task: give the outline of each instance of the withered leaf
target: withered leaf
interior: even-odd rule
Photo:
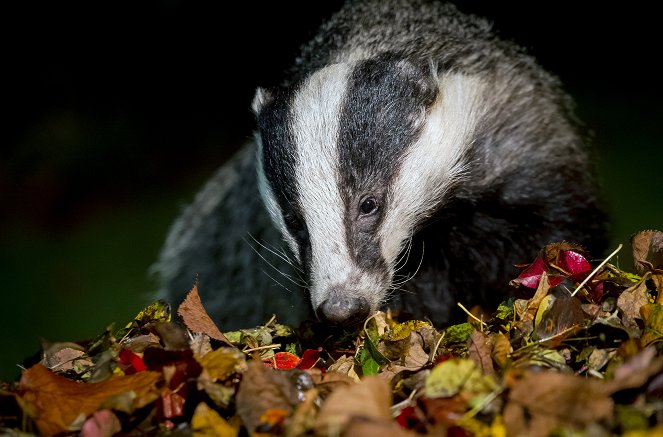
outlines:
[[[660,372],[663,368],[663,357],[656,355],[656,348],[649,346],[641,351],[621,365],[615,370],[613,380],[606,382],[606,389],[612,392],[625,389],[640,387],[652,376]]]
[[[570,374],[550,372],[524,372],[521,377],[507,377],[510,387],[507,404],[504,414],[505,424],[509,435],[548,436],[553,429],[562,425],[580,426],[611,417],[613,410],[613,403],[603,382],[595,379],[587,379]]]
[[[86,366],[92,365],[92,361],[88,359],[82,347],[73,343],[56,343],[45,349],[41,363],[47,368],[60,371],[66,371],[74,368],[74,363],[77,359]]]
[[[364,378],[358,383],[352,385],[340,387],[330,395],[322,406],[317,419],[315,428],[318,435],[332,435],[346,428],[347,424],[355,417],[378,422],[383,421],[387,422],[391,421],[391,413],[390,408],[392,404],[391,389],[389,383],[383,379],[376,376],[369,376]]]
[[[114,376],[99,383],[78,383],[67,379],[52,372],[39,363],[24,372],[20,380],[17,400],[25,412],[34,419],[40,432],[45,435],[53,435],[67,431],[74,420],[81,415],[85,417],[97,410],[108,398],[127,391],[134,391],[137,395],[134,405],[136,407],[145,405],[158,397],[158,393],[154,388],[154,384],[161,378],[161,374],[157,372],[146,371],[126,376]]]
[[[458,393],[462,390],[477,395],[487,395],[499,387],[492,375],[484,375],[480,368],[471,359],[453,358],[439,364],[433,368],[426,381],[425,390],[426,396],[430,398],[441,397],[451,397]]]
[[[507,336],[502,333],[495,333],[491,335],[493,347],[491,352],[491,356],[494,361],[501,369],[505,367],[509,360],[510,355],[512,351],[512,347]]]
[[[663,270],[663,232],[655,230],[645,230],[639,232],[632,236],[631,241],[636,272],[641,275],[648,271]]]
[[[473,360],[477,367],[481,369],[484,374],[491,374],[495,373],[491,353],[493,349],[493,345],[492,338],[485,334],[479,331],[474,331],[470,337],[468,349],[469,357]]]
[[[569,336],[574,333],[585,324],[586,316],[579,300],[565,292],[561,292],[543,312],[541,307],[535,321],[535,332],[536,336],[539,340],[548,342],[552,346],[556,346]],[[548,295],[547,298],[553,297]]]
[[[231,343],[219,329],[207,313],[202,304],[198,291],[198,283],[197,279],[192,288],[187,295],[185,299],[180,305],[178,309],[178,313],[182,318],[187,328],[193,332],[206,334],[214,339],[222,341],[232,347]]]
[[[643,306],[648,304],[649,301],[646,284],[645,285],[646,280],[650,274],[648,272],[638,283],[623,291],[619,296],[617,300],[617,306],[622,312],[622,323],[627,330],[639,332],[640,328],[635,319],[642,319],[640,311]]]
[[[663,336],[663,305],[659,304],[648,304],[641,307],[640,312],[645,325],[641,339],[641,343],[643,347],[651,344],[655,341],[660,340]]]
[[[350,378],[356,382],[360,379],[355,368],[356,364],[356,361],[354,357],[344,355],[339,358],[333,364],[328,367],[327,371],[344,375]]]
[[[543,299],[548,295],[550,288],[550,284],[547,273],[543,272],[541,275],[536,292],[532,298],[528,300],[521,299],[515,300],[514,307],[519,319],[518,323],[521,324],[534,320],[536,314]]]
[[[300,396],[300,391],[296,380],[292,376],[306,373],[298,370],[280,371],[267,366],[260,361],[256,360],[248,362],[248,369],[244,373],[236,397],[237,413],[251,435],[259,424],[263,415],[269,410],[283,410],[288,412],[292,411],[293,406],[299,402]]]
[[[201,402],[197,406],[192,417],[191,424],[192,433],[193,437],[236,437],[240,431],[231,425],[214,410],[205,403]]]
[[[318,409],[315,403],[319,402],[319,392],[317,388],[313,388],[304,393],[304,399],[296,408],[287,425],[286,436],[301,436],[306,435],[309,431],[313,429],[317,415]]]

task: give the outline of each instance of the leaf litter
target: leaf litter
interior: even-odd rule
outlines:
[[[167,302],[154,302],[118,331],[111,326],[90,341],[44,344],[38,361],[25,369],[20,380],[0,383],[0,433],[12,436],[221,436],[445,436],[663,436],[663,232],[648,230],[634,235],[631,242],[636,273],[624,272],[607,260],[594,267],[583,248],[566,242],[549,245],[511,281],[515,297],[502,302],[485,321],[470,314],[466,323],[439,328],[424,320],[400,320],[397,314],[379,312],[371,316],[360,330],[348,331],[307,320],[297,328],[279,324],[276,315],[261,326],[224,333],[208,315],[199,297],[197,280],[174,316]]]

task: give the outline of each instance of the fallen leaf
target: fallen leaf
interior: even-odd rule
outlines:
[[[356,382],[360,379],[355,368],[356,364],[356,361],[354,357],[344,355],[339,358],[333,364],[328,367],[327,372],[338,373],[346,376],[350,378]]]
[[[504,410],[504,418],[508,435],[520,436],[524,435],[533,437],[548,436],[552,430],[561,425],[580,426],[610,418],[613,412],[613,403],[603,382],[598,380],[585,378],[570,374],[551,372],[527,372],[521,375],[505,377],[510,387],[507,404]]]
[[[641,338],[640,338],[642,346],[647,346],[663,338],[663,305],[659,304],[648,304],[641,307],[640,312],[645,324]]]
[[[209,407],[206,403],[202,402],[197,405],[191,421],[191,428],[193,437],[236,437],[240,431],[231,425],[213,409]]]
[[[305,350],[302,354],[301,360],[299,362],[296,367],[302,370],[307,370],[313,368],[317,364],[320,359],[321,354],[323,350],[322,347],[315,349],[309,349]]]
[[[127,324],[124,328],[118,331],[115,335],[121,342],[133,332],[133,331],[150,323],[165,322],[170,322],[171,318],[171,309],[169,304],[163,300],[159,300],[154,302],[143,309],[136,315],[132,321]]]
[[[650,275],[650,273],[646,273],[638,283],[623,291],[619,296],[617,300],[617,306],[622,312],[622,323],[624,327],[630,330],[638,332],[641,328],[635,320],[643,320],[640,311],[643,306],[649,304],[649,297],[647,292],[646,281]]]
[[[101,410],[93,413],[84,423],[81,430],[81,437],[111,437],[122,430],[121,423],[115,414],[109,410]]]
[[[317,435],[336,435],[346,428],[349,422],[354,418],[379,422],[391,422],[391,412],[390,408],[392,404],[391,389],[388,382],[376,376],[367,376],[358,383],[352,385],[341,387],[332,392],[320,409],[315,427]]]
[[[660,372],[663,368],[663,357],[656,355],[656,349],[650,345],[644,349],[621,365],[615,369],[614,378],[610,381],[606,382],[606,390],[613,392],[620,390],[639,387],[643,386],[650,377]]]
[[[147,367],[144,363],[141,357],[134,353],[128,349],[122,348],[118,355],[118,365],[123,372],[128,375],[143,371],[147,369]]]
[[[171,419],[183,416],[184,412],[184,406],[186,399],[186,397],[179,393],[168,388],[165,388],[160,395],[160,403],[161,417],[165,419]]]
[[[663,270],[663,232],[655,230],[646,230],[639,232],[632,236],[631,241],[632,246],[634,263],[636,272],[641,275],[648,271]]]
[[[481,369],[484,374],[491,374],[495,373],[491,353],[493,349],[493,343],[491,337],[479,331],[474,331],[471,335],[468,348],[469,358],[473,360],[477,367]]]
[[[540,307],[535,320],[535,330],[536,338],[542,342],[547,342],[550,347],[556,347],[564,340],[576,332],[587,323],[586,316],[581,305],[580,300],[563,291],[557,293],[557,295],[546,309]],[[542,302],[554,296],[548,295]]]
[[[510,358],[513,349],[506,335],[502,333],[491,333],[493,348],[491,352],[491,356],[494,361],[498,366],[501,369],[505,368]]]
[[[318,406],[316,405],[320,402],[319,391],[316,387],[307,391],[304,395],[303,401],[297,406],[288,422],[285,435],[290,436],[303,436],[310,432],[314,427],[318,411]]]
[[[542,273],[545,273],[545,263],[542,257],[537,257],[534,262],[530,265],[515,279],[511,281],[511,285],[520,285],[524,286],[528,288],[538,288]]]
[[[75,343],[63,343],[55,343],[43,345],[43,357],[40,363],[51,370],[66,371],[74,368],[73,360],[78,360],[85,361],[85,365],[91,365],[92,363],[86,356],[84,348]]]
[[[303,399],[303,392],[314,387],[309,375],[302,371],[296,370],[281,371],[270,368],[260,361],[250,361],[247,369],[244,373],[236,397],[237,413],[251,435],[260,423],[264,413],[272,408],[290,412],[300,400],[300,392]],[[296,379],[304,374],[310,380],[310,386],[299,387]]]
[[[198,282],[197,277],[194,285],[178,308],[178,313],[182,318],[188,329],[193,332],[206,334],[212,338],[223,342],[231,346],[233,345],[220,330],[212,320],[203,306],[198,291]]]
[[[234,374],[243,372],[247,369],[246,358],[244,354],[236,348],[226,347],[221,347],[206,354],[201,358],[197,359],[209,378],[213,381],[224,381]]]
[[[301,360],[298,356],[289,352],[276,352],[273,357],[269,358],[263,360],[265,364],[273,368],[282,370],[287,369],[295,369]]]
[[[458,358],[454,358],[436,365],[432,370],[426,381],[425,390],[425,395],[430,398],[454,396],[462,390],[467,391],[476,395],[487,395],[499,387],[491,375],[484,375],[481,370],[471,359]]]
[[[44,435],[54,435],[68,431],[71,424],[80,416],[86,417],[98,409],[104,401],[113,396],[128,391],[136,392],[136,407],[144,405],[156,399],[158,394],[153,385],[161,378],[161,373],[148,371],[124,376],[114,376],[101,382],[93,383],[78,383],[65,378],[50,371],[41,364],[37,364],[24,372],[19,383],[17,399],[23,410],[34,419],[40,432]]]

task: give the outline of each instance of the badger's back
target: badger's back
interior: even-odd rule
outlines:
[[[405,180],[399,187],[387,186],[382,204],[392,210],[408,203],[426,203],[412,215],[413,234],[392,243],[395,248],[409,248],[409,256],[399,259],[397,274],[412,278],[396,287],[404,293],[386,292],[389,303],[442,324],[455,318],[455,303],[492,305],[505,297],[508,281],[516,273],[513,265],[531,260],[544,244],[565,239],[583,244],[599,257],[605,244],[603,217],[597,198],[590,153],[573,117],[570,99],[562,92],[558,81],[518,47],[496,38],[486,20],[458,13],[454,6],[435,2],[397,0],[348,2],[308,43],[282,81],[282,89],[259,94],[254,104],[261,131],[260,184],[275,221],[296,255],[303,241],[314,237],[296,234],[311,224],[299,216],[297,228],[285,226],[292,215],[288,206],[309,201],[301,192],[303,178],[315,173],[336,184],[325,191],[351,192],[338,203],[352,204],[364,185],[376,187],[381,178],[373,178],[376,168],[388,168],[396,177],[383,178],[386,185]],[[185,233],[176,224],[159,263],[166,293],[173,293],[173,284],[202,270],[209,275],[201,278],[207,298],[219,303],[217,315],[237,326],[233,316],[223,309],[225,300],[244,309],[243,323],[259,323],[269,311],[271,299],[296,301],[296,317],[303,317],[301,283],[311,271],[297,277],[295,285],[280,277],[294,295],[273,287],[258,289],[246,285],[255,280],[243,279],[239,268],[229,274],[222,259],[239,256],[252,273],[260,266],[274,276],[276,269],[294,274],[292,265],[259,245],[256,252],[241,244],[248,234],[265,235],[262,243],[270,247],[280,246],[272,231],[264,233],[266,215],[260,207],[251,207],[252,223],[246,223],[238,201],[244,193],[258,193],[254,178],[244,178],[218,192],[208,192],[208,198],[218,203],[218,209]],[[316,141],[315,131],[326,132],[326,128],[364,144],[374,135],[378,143],[407,132],[396,146],[355,151],[351,141],[309,153],[326,154],[332,177],[325,177],[324,168],[305,168],[318,157],[301,152]],[[426,115],[415,128],[395,128],[391,137],[382,135],[390,129],[370,130],[381,124],[372,119],[380,105],[390,106],[390,95],[396,101],[408,101],[390,113],[394,126],[409,125],[397,118],[418,119],[417,102]],[[407,183],[409,173],[416,182],[416,165],[429,166],[437,163],[442,187],[420,192]],[[244,235],[217,232],[210,243],[209,228],[224,229],[219,217],[229,223],[241,222]],[[265,311],[246,316],[251,300],[260,300]],[[332,115],[315,102],[318,94],[342,116]],[[415,141],[419,146],[419,160],[407,167]],[[291,131],[323,122],[306,134]],[[316,191],[316,177],[310,177],[308,192]],[[193,250],[205,238],[206,253]],[[379,84],[378,97],[366,83]],[[199,210],[204,206],[202,199],[188,209]],[[327,220],[324,211],[314,217],[317,222]],[[421,149],[422,136],[430,135],[431,140]],[[328,240],[333,232],[318,232]],[[319,277],[334,275],[332,268]],[[305,250],[299,261],[306,265]],[[313,207],[299,204],[297,210]],[[436,126],[433,114],[442,121]],[[452,141],[459,137],[462,147]],[[382,217],[379,226],[390,220]],[[442,159],[452,155],[454,162]],[[379,165],[364,162],[370,158]],[[270,256],[270,267],[263,261]]]

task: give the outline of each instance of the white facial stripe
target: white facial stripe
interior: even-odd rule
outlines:
[[[470,145],[470,137],[481,115],[482,99],[485,86],[478,78],[459,74],[448,74],[439,78],[440,95],[431,110],[418,141],[408,149],[397,178],[392,187],[389,210],[380,230],[380,237],[382,253],[386,262],[392,265],[418,222],[433,211],[448,189],[463,176],[464,169],[461,158]]]
[[[348,76],[351,69],[347,64],[337,64],[325,68],[312,75],[298,91],[292,106],[291,119],[297,158],[296,174],[298,199],[301,204],[311,243],[312,258],[310,269],[312,274],[310,286],[311,300],[315,308],[324,298],[322,288],[346,280],[351,272],[353,263],[349,255],[345,234],[344,217],[345,208],[338,186],[337,145],[341,107],[344,97],[343,90],[347,89]]]

